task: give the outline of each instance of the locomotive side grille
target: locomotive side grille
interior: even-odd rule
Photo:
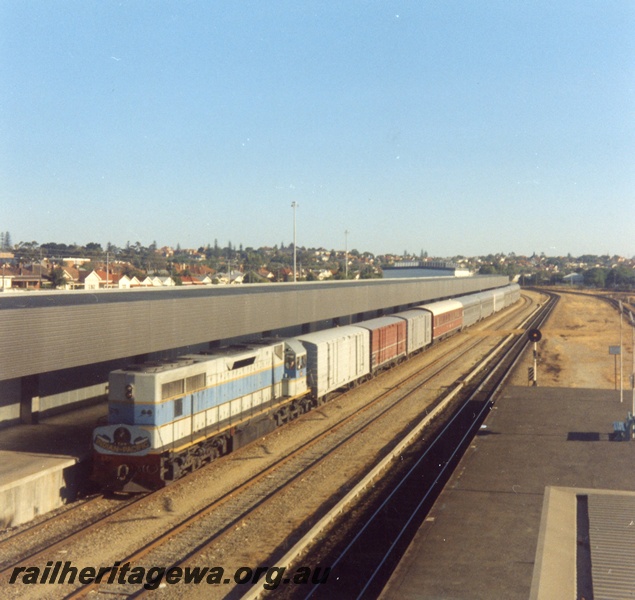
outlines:
[[[171,397],[184,393],[185,379],[180,379],[178,380],[162,384],[162,400],[165,400]]]
[[[205,388],[206,384],[206,373],[201,373],[196,375],[186,378],[185,383],[185,389],[187,393],[194,391]]]

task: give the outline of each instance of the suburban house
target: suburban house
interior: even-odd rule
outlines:
[[[34,265],[31,269],[20,267],[13,269],[11,273],[5,267],[3,275],[3,282],[6,288],[10,288],[27,290],[40,289],[44,284],[48,283],[48,276],[49,272],[47,268],[39,265]]]
[[[87,275],[84,281],[84,287],[88,290],[94,290],[106,288],[118,287],[119,275],[109,272],[108,275],[105,271],[99,270],[94,270],[89,274]]]
[[[139,280],[136,276],[131,277],[124,275],[118,280],[118,285],[119,289],[129,289],[139,287],[141,286],[141,282]]]
[[[63,267],[63,275],[65,282],[62,287],[61,285],[58,289],[72,290],[81,287],[80,278],[80,274],[79,270],[71,267]]]

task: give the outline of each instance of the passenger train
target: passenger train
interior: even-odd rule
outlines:
[[[148,491],[162,487],[207,463],[267,434],[277,427],[322,404],[332,392],[361,382],[434,343],[516,302],[520,297],[520,288],[516,283],[506,287],[422,305],[399,313],[286,339],[267,339],[181,356],[176,359],[135,365],[110,373],[108,424],[94,429],[92,478],[103,489],[128,492]]]

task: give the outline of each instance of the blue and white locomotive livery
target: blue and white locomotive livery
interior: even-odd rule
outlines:
[[[394,339],[380,331],[383,324],[379,318],[366,328],[364,322],[303,335],[289,339],[261,340],[195,354],[188,354],[173,360],[149,362],[114,371],[110,374],[108,424],[96,428],[93,435],[93,479],[104,489],[133,492],[160,488],[207,463],[269,433],[277,427],[322,404],[331,392],[369,378],[379,370],[390,366],[436,341],[516,302],[520,296],[520,287],[514,284],[504,288],[461,297],[445,302],[418,306],[385,319],[386,331],[398,319],[406,321],[404,351],[383,354],[395,358],[378,364],[375,360],[378,339],[394,344]],[[464,315],[469,312],[469,318],[464,323]]]

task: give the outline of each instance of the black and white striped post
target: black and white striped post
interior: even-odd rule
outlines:
[[[532,384],[535,388],[538,385],[537,380],[537,342],[541,341],[542,335],[539,329],[532,329],[527,332],[529,340],[533,342],[533,369],[530,370],[530,373],[533,377]]]

